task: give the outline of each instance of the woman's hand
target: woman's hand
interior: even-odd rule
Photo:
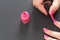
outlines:
[[[57,10],[59,9],[60,5],[60,0],[54,0],[50,8],[49,12],[50,16],[53,21],[54,25],[56,25],[59,29],[60,27],[60,22],[55,19],[53,15],[54,15]]]
[[[47,40],[55,40],[59,39],[60,40],[60,32],[53,31],[46,28],[43,28],[43,30],[47,35],[44,35],[44,39]],[[45,10],[43,3],[42,5],[43,1],[44,0],[33,0],[33,6],[34,6],[40,10],[40,11],[46,15],[47,15],[47,13],[46,8]],[[50,17],[52,15],[54,15],[54,14],[59,8],[60,4],[60,0],[53,0],[53,2],[49,10]],[[60,27],[60,22],[56,21],[54,21],[54,23],[59,29]],[[51,38],[54,37],[58,39]],[[48,34],[50,36],[47,36]],[[53,37],[48,37],[51,36]],[[52,17],[52,19],[53,19],[53,18]]]
[[[33,6],[34,6],[40,10],[43,14],[47,15],[47,13],[46,8],[45,10],[43,3],[42,5],[43,1],[44,0],[33,0]],[[53,2],[49,10],[49,14],[51,15],[55,13],[59,8],[60,0],[53,0]]]
[[[40,11],[46,15],[47,15],[47,13],[46,8],[45,10],[43,3],[42,5],[43,1],[44,0],[33,0],[33,6],[34,6],[40,10]]]
[[[48,37],[51,36],[57,38],[57,39],[55,39],[55,40],[60,39],[60,32],[53,31],[46,28],[43,28],[43,31],[48,35],[44,35],[44,38],[45,40],[54,40],[54,38]],[[49,35],[49,36],[46,36]]]
[[[56,27],[58,27],[60,29],[60,22],[54,19],[54,17],[51,16],[54,15],[54,13],[59,9],[60,6],[60,0],[54,0],[53,3],[50,8],[49,13],[55,25],[56,25]],[[53,31],[46,28],[43,28],[44,33],[46,33],[47,35],[44,35],[44,38],[45,40],[60,40],[60,32]],[[54,38],[57,38],[57,39],[54,39]],[[47,35],[49,35],[48,37]],[[51,36],[50,38],[49,36]],[[52,38],[53,36],[54,38]]]

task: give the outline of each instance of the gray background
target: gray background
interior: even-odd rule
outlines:
[[[53,23],[50,17],[48,15],[47,17],[40,12],[39,10],[34,7],[33,8],[32,1],[33,0],[0,0],[0,40],[45,40],[43,38],[43,34],[44,34],[42,29],[44,28],[42,27],[46,27],[52,30],[59,31],[60,31],[60,30],[56,28],[56,27]],[[21,23],[20,17],[19,16],[22,11],[28,11],[30,14],[30,23],[25,25]],[[56,19],[59,20],[59,14],[60,10],[58,10],[57,14],[55,16]]]

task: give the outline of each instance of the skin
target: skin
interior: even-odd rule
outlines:
[[[57,26],[60,30],[60,22],[55,19],[53,15],[54,15],[55,12],[59,9],[60,5],[60,0],[54,0],[54,1],[51,7],[50,8],[49,13],[53,21],[54,25],[56,25],[56,28]],[[49,29],[45,28],[43,28],[43,30],[46,34],[48,34],[44,36],[44,39],[47,40],[58,40],[59,39],[60,40],[60,32],[53,31]],[[50,38],[53,37],[57,38],[58,39]],[[46,36],[49,35],[52,37]],[[55,2],[56,2],[56,3],[55,4]]]
[[[51,17],[53,21],[54,25],[56,25],[56,28],[57,26],[60,30],[60,22],[59,22],[53,18],[54,13],[59,9],[60,5],[60,0],[53,0],[53,2],[49,10],[49,14]],[[60,40],[60,32],[53,31],[49,29],[45,28],[43,28],[43,30],[47,35],[44,34],[44,39],[47,40],[55,40],[59,39]],[[33,0],[33,6],[40,10],[43,14],[47,16],[48,13],[46,12],[46,8],[45,10],[43,3],[42,5],[43,1],[44,0]],[[58,39],[51,38],[54,37]],[[50,35],[52,37],[49,37]],[[49,36],[47,36],[48,34]],[[42,12],[42,10],[43,10],[43,11]]]
[[[33,6],[40,10],[44,15],[47,15],[46,8],[45,10],[43,3],[42,5],[43,1],[44,0],[33,0]],[[43,11],[42,12],[42,10],[43,10]]]

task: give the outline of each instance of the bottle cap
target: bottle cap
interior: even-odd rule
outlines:
[[[22,23],[26,24],[29,23],[30,19],[30,16],[28,12],[27,11],[23,11],[20,16],[21,18]]]

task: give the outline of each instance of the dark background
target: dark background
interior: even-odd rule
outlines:
[[[53,23],[50,17],[48,16],[43,15],[39,10],[34,7],[33,8],[32,1],[33,0],[0,0],[0,40],[45,40],[43,38],[43,34],[44,34],[42,29],[44,28],[42,27],[46,27],[52,30],[59,31],[60,31],[60,30],[56,28],[56,27]],[[19,17],[21,12],[23,12],[24,11],[28,11],[30,14],[30,23],[25,25],[21,23],[20,17]],[[56,11],[55,18],[58,20],[60,20],[59,18],[60,14],[59,16],[60,11],[59,9],[57,13]]]

